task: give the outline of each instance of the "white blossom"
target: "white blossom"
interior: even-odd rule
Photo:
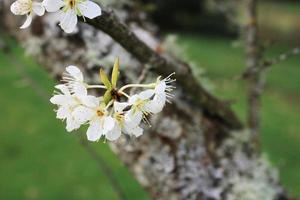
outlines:
[[[66,127],[69,132],[77,129],[82,125],[89,124],[86,134],[89,141],[98,141],[103,137],[110,141],[116,141],[123,133],[132,136],[138,137],[143,134],[143,130],[140,126],[142,120],[148,123],[148,116],[160,112],[172,95],[173,86],[169,84],[175,80],[170,78],[171,75],[161,81],[159,77],[155,83],[145,84],[129,84],[122,87],[120,89],[116,88],[119,72],[119,61],[117,58],[110,80],[102,68],[99,73],[101,82],[105,85],[89,85],[85,83],[83,75],[79,68],[72,65],[67,67],[63,77],[64,84],[55,86],[59,91],[49,100],[54,104],[58,106],[57,113],[57,118],[66,120]],[[124,90],[132,87],[146,88],[147,89],[131,96],[127,94]],[[103,89],[103,96],[98,97],[88,94],[88,89],[92,88],[97,89]],[[122,102],[121,95],[128,100]]]
[[[152,90],[148,89],[148,90],[141,92],[130,97],[128,101],[129,105],[131,105],[131,109],[125,114],[125,119],[132,124],[139,124],[144,118],[146,121],[146,115],[147,117],[150,113],[151,115],[151,110],[152,106],[150,104],[150,99],[153,95],[154,94],[154,90]]]
[[[44,15],[45,11],[44,7],[43,7],[41,2],[37,2],[30,0],[17,0],[12,4],[10,8],[11,12],[15,15],[26,15],[26,19],[22,26],[19,28],[24,29],[28,27],[29,27],[32,21],[33,16],[36,15],[40,16]]]
[[[169,84],[175,81],[175,79],[171,79],[171,76],[174,74],[170,74],[169,76],[162,80],[161,81],[159,77],[156,83],[156,85],[153,92],[154,93],[154,97],[153,98],[148,105],[148,107],[151,112],[151,113],[156,114],[162,111],[162,110],[165,105],[166,101],[169,101],[170,98],[173,98],[173,96],[171,93],[174,88],[175,87]]]
[[[120,137],[121,133],[117,126],[116,120],[110,116],[109,115],[107,110],[104,105],[100,103],[99,99],[95,99],[94,105],[91,107],[81,107],[81,108],[77,110],[76,115],[81,117],[81,122],[85,122],[88,121],[89,123],[89,127],[87,130],[87,137],[89,141],[97,141],[103,136],[110,141],[114,141]]]
[[[60,14],[60,22],[59,24],[63,30],[67,33],[72,33],[75,29],[78,21],[77,16],[88,17],[86,18],[92,19],[96,17],[101,15],[101,8],[95,3],[91,1],[87,0],[44,0],[43,3],[44,6],[48,12],[59,12]]]
[[[67,67],[66,66],[66,71],[63,75],[62,80],[65,84],[70,90],[72,92],[76,91],[77,90],[86,90],[85,88],[88,86],[84,81],[83,75],[79,68],[75,66],[71,65]],[[86,92],[84,91],[79,91],[82,92]]]
[[[66,128],[68,132],[70,132],[79,128],[82,124],[76,119],[76,115],[74,115],[74,111],[81,105],[88,99],[87,93],[84,90],[84,88],[80,90],[76,90],[74,94],[71,94],[68,88],[64,85],[58,85],[54,87],[59,90],[58,94],[56,94],[49,100],[53,104],[58,105],[58,109],[56,111],[57,115],[56,116],[58,119],[65,120],[67,125]]]
[[[127,116],[129,115],[125,115],[125,111],[124,110],[130,106],[130,104],[126,102],[127,103],[123,103],[115,102],[114,105],[114,117],[117,123],[117,128],[115,128],[115,131],[119,131],[123,130],[125,134],[132,135],[133,135],[136,137],[138,137],[142,135],[143,133],[143,129],[139,126],[140,122],[138,121],[133,121]]]

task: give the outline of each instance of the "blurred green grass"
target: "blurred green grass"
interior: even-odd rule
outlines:
[[[279,167],[282,183],[294,194],[300,197],[300,161],[299,157],[300,153],[300,96],[300,56],[297,56],[272,67],[267,74],[266,90],[263,96],[262,121],[262,133],[261,138],[263,147],[263,151],[267,153],[274,165]],[[181,34],[179,38],[179,42],[185,49],[186,57],[193,61],[206,70],[206,76],[212,80],[215,86],[214,93],[218,96],[228,100],[232,100],[235,102],[232,107],[236,111],[240,118],[245,121],[246,111],[246,107],[245,86],[243,81],[234,79],[243,71],[245,64],[243,47],[234,47],[232,39],[207,37],[197,35]],[[276,45],[269,51],[265,53],[267,57],[277,56],[291,47],[280,45]]]
[[[5,53],[0,50],[0,103],[1,107],[0,122],[0,199],[97,199],[105,199],[118,200],[117,193],[108,180],[107,176],[79,143],[79,139],[78,134],[84,134],[84,132],[73,134],[68,134],[65,130],[63,123],[55,119],[55,114],[52,109],[54,108],[49,101],[55,83],[43,69],[32,59],[25,56],[22,48],[12,40],[7,40],[9,45],[10,53]],[[111,170],[127,199],[134,199],[139,200],[148,198],[146,193],[134,179],[126,167],[122,165],[116,156],[112,153],[107,144],[101,142],[91,145],[93,147]]]

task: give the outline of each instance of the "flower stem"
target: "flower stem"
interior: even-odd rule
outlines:
[[[130,98],[130,96],[126,93],[122,91],[119,91],[117,92],[123,95],[128,98]]]
[[[88,85],[87,88],[89,89],[98,88],[105,89],[107,88],[103,85]]]
[[[124,91],[125,89],[135,87],[151,88],[153,88],[155,87],[155,83],[150,83],[152,84],[129,84],[124,86],[120,88],[118,92],[120,92],[120,93]]]

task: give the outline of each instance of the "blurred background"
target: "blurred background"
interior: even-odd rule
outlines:
[[[80,145],[80,139],[76,133],[66,133],[63,123],[55,119],[55,114],[49,100],[55,83],[45,71],[39,66],[34,58],[26,56],[22,47],[14,40],[5,35],[1,35],[0,42],[0,109],[0,199],[106,199],[117,200],[116,191],[110,180],[112,176],[118,183],[126,198],[132,200],[149,199],[146,193],[104,142],[92,144],[101,160],[97,160]],[[238,35],[240,30],[236,23],[230,20],[232,15],[238,22],[243,23],[243,8],[231,10],[232,6],[239,7],[239,0],[228,5],[222,1],[213,1],[187,0],[183,1],[171,0],[144,0],[139,2],[139,7],[149,13],[152,21],[158,25],[161,33],[168,37],[172,35],[177,37],[181,51],[181,56],[199,66],[200,75],[208,80],[207,85],[213,93],[222,98],[233,102],[233,107],[241,119],[245,120],[246,112],[246,102],[244,81],[235,79],[245,68],[245,59],[243,43]],[[266,90],[263,96],[262,131],[261,137],[263,150],[275,166],[279,168],[282,182],[291,193],[300,198],[300,88],[300,57],[296,56],[273,67],[267,75]],[[259,1],[259,16],[260,36],[266,40],[266,46],[270,46],[265,52],[266,58],[278,55],[294,47],[300,46],[300,2],[296,0]],[[108,167],[111,173],[107,173]]]

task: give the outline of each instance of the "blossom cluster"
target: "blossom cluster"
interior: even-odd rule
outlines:
[[[92,19],[101,15],[101,8],[95,3],[91,1],[87,0],[44,0],[41,2],[33,0],[16,0],[10,7],[12,13],[16,15],[26,15],[26,20],[20,28],[23,29],[29,27],[32,21],[33,16],[37,15],[38,16],[43,16],[46,10],[48,12],[53,12],[57,14],[59,22],[60,27],[67,33],[72,33],[75,29],[78,21],[77,16],[85,18],[86,17]]]
[[[50,102],[58,106],[57,112],[57,118],[66,121],[66,128],[68,132],[75,130],[85,124],[89,124],[86,135],[89,141],[98,141],[103,135],[108,141],[113,141],[119,138],[122,133],[132,136],[138,137],[143,134],[143,129],[140,125],[142,121],[149,123],[148,120],[149,115],[156,114],[161,112],[166,103],[174,96],[171,93],[175,86],[169,85],[176,80],[171,78],[172,74],[162,80],[159,76],[156,82],[148,84],[130,84],[117,88],[117,82],[119,74],[119,59],[116,59],[112,72],[111,79],[109,79],[104,70],[100,69],[100,79],[103,85],[89,85],[84,80],[82,72],[75,66],[68,66],[62,80],[64,83],[55,86],[56,90]],[[93,88],[103,90],[103,95],[98,97],[88,94],[88,90]],[[134,87],[143,88],[144,90],[136,94],[130,95],[126,93],[126,90]]]

